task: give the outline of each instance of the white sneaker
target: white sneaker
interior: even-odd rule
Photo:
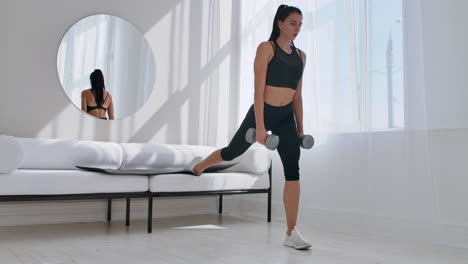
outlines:
[[[296,226],[291,232],[291,235],[289,236],[286,231],[286,238],[284,242],[284,245],[290,247],[292,247],[296,249],[306,249],[311,247],[311,244],[307,241],[303,239],[303,238],[297,230]]]
[[[194,169],[196,165],[202,161],[204,159],[201,157],[196,157],[184,168],[184,172],[185,171],[189,172],[196,176],[200,176],[201,174],[201,173],[199,174],[195,173]]]

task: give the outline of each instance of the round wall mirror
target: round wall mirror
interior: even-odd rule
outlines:
[[[65,92],[74,105],[84,112],[97,118],[106,119],[120,119],[130,116],[138,111],[146,102],[150,96],[154,86],[156,69],[153,53],[144,35],[131,24],[121,18],[104,14],[85,17],[73,25],[64,36],[59,47],[57,58],[57,70],[60,81]]]

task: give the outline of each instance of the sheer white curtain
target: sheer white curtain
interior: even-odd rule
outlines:
[[[303,13],[304,21],[301,33],[295,42],[296,46],[304,50],[309,55],[303,79],[304,111],[307,118],[304,125],[310,131],[325,133],[360,132],[380,130],[401,129],[405,127],[404,108],[405,97],[404,93],[402,1],[369,0],[313,0],[309,1],[286,1],[287,4],[299,7]],[[244,0],[242,10],[241,50],[243,54],[241,64],[241,98],[249,98],[250,102],[240,102],[241,116],[253,98],[253,60],[257,45],[269,37],[276,8],[285,1],[256,1],[252,3]]]
[[[316,140],[316,145],[311,151],[301,151],[301,170],[303,189],[307,190],[301,194],[303,199],[308,201],[302,207],[329,212],[345,212],[363,216],[377,216],[418,220],[432,218],[438,215],[437,181],[431,170],[432,153],[428,133],[427,123],[421,15],[417,1],[359,0],[311,0],[307,1],[242,1],[241,60],[239,123],[241,122],[249,106],[253,101],[253,62],[258,44],[269,37],[275,12],[281,3],[299,7],[303,13],[303,27],[294,44],[307,53],[307,63],[303,78],[304,133],[312,134]],[[408,6],[412,14],[404,13]],[[365,224],[368,219],[357,220]],[[406,25],[406,18],[412,20]]]

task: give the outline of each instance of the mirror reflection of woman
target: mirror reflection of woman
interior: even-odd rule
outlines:
[[[107,120],[106,111],[110,120],[114,120],[114,107],[112,97],[105,89],[104,81],[104,77],[101,70],[97,69],[91,73],[90,77],[91,89],[83,90],[81,94],[81,109],[91,115],[99,118]]]

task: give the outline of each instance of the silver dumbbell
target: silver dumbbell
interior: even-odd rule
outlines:
[[[304,136],[300,137],[300,146],[305,149],[311,149],[313,147],[314,143],[314,138],[310,135],[302,135]]]
[[[276,135],[272,134],[267,137],[265,145],[266,147],[267,148],[271,150],[275,150],[277,147],[279,143],[279,137]],[[245,138],[245,139],[247,142],[252,144],[256,142],[256,132],[255,128],[249,128],[246,133]]]

